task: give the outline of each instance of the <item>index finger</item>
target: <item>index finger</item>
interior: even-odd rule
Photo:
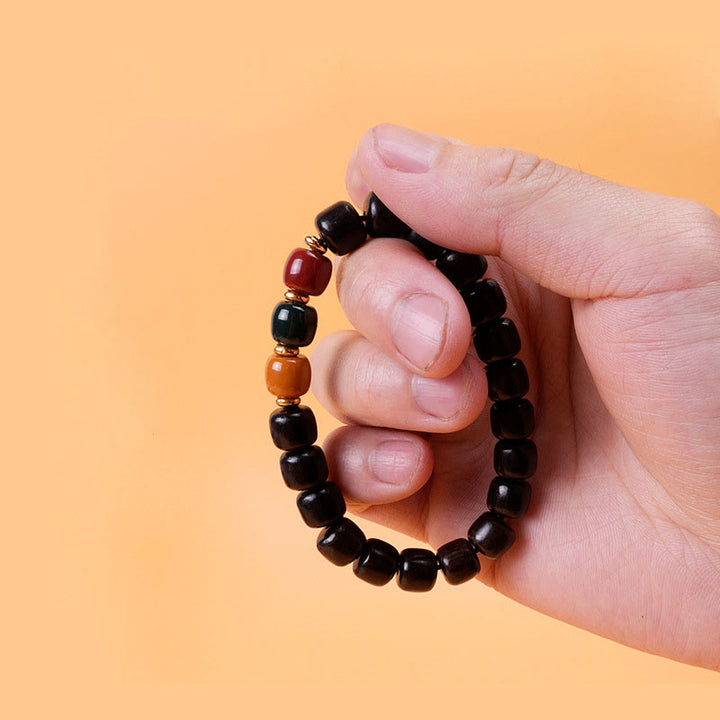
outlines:
[[[458,368],[467,353],[471,337],[471,323],[465,304],[455,287],[410,244],[400,239],[380,238],[371,241],[341,260],[337,276],[338,295],[346,315],[355,328],[385,353],[401,362],[415,373],[429,377],[445,377]]]

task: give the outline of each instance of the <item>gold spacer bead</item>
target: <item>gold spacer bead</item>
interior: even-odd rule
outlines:
[[[297,405],[300,404],[301,400],[299,397],[276,397],[276,404],[281,407]]]
[[[301,303],[306,304],[309,302],[309,296],[295,292],[295,291],[289,289],[284,292],[284,296],[287,300]]]
[[[297,356],[299,353],[299,349],[297,348],[287,346],[279,343],[275,346],[274,351],[276,355],[283,356]]]
[[[309,235],[305,237],[305,242],[309,249],[314,252],[322,255],[327,252],[327,248],[325,244],[322,239],[316,236]]]

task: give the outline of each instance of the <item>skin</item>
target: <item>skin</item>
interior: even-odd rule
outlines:
[[[540,452],[530,512],[513,524],[519,536],[509,552],[496,560],[482,559],[479,579],[500,592],[542,612],[630,646],[720,671],[720,217],[699,203],[630,189],[508,148],[483,148],[384,124],[365,133],[351,159],[346,182],[353,201],[361,206],[371,188],[399,218],[426,237],[448,248],[489,256],[488,276],[499,281],[508,299],[508,314],[519,328],[537,421],[534,438]],[[400,239],[378,238],[340,261],[337,279],[340,302],[356,330],[330,335],[313,352],[313,390],[324,406],[345,423],[325,443],[333,477],[348,498],[351,511],[437,547],[461,535],[485,508],[494,441],[489,428],[487,389],[483,368],[472,347],[470,321],[459,293],[414,247]]]

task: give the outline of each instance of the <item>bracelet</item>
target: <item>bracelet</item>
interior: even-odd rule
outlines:
[[[408,591],[428,591],[435,585],[439,568],[450,585],[460,584],[476,576],[480,568],[478,553],[489,558],[497,558],[508,550],[517,536],[506,520],[522,517],[530,505],[531,487],[527,480],[536,472],[537,449],[530,437],[535,427],[534,407],[525,397],[530,385],[524,363],[514,356],[520,351],[520,340],[515,324],[504,315],[508,305],[500,287],[493,279],[481,279],[488,267],[485,257],[448,250],[425,239],[391,213],[375,194],[368,196],[362,217],[349,202],[339,201],[319,214],[315,221],[319,235],[305,237],[306,248],[294,249],[284,269],[285,299],[274,308],[271,329],[276,345],[266,367],[267,388],[276,397],[277,409],[269,416],[272,442],[281,450],[280,467],[286,486],[299,492],[296,503],[306,525],[322,529],[315,544],[322,555],[338,567],[352,563],[356,577],[380,587],[396,576],[399,587]],[[474,329],[473,343],[486,372],[489,398],[494,401],[490,411],[491,430],[497,441],[494,450],[495,477],[490,484],[487,500],[488,509],[471,524],[466,538],[453,539],[435,551],[411,547],[400,552],[382,539],[366,538],[362,530],[345,516],[346,505],[339,486],[328,479],[328,464],[322,448],[314,444],[318,436],[316,419],[311,409],[299,402],[310,386],[311,370],[308,358],[299,353],[299,348],[311,344],[317,328],[317,311],[308,304],[309,296],[320,296],[329,283],[333,267],[325,251],[345,255],[360,247],[370,237],[394,237],[408,240],[452,282],[464,299]]]

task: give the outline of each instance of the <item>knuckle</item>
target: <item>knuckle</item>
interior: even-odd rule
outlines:
[[[330,334],[319,341],[312,354],[313,366],[312,389],[322,405],[337,417],[344,422],[348,421],[344,408],[347,403],[346,396],[348,389],[348,383],[345,376],[348,371],[348,360],[354,357],[354,350],[360,340],[359,336],[354,331],[346,330]]]
[[[709,238],[713,238],[716,242],[720,242],[720,216],[709,207],[701,203],[690,201],[690,215],[696,230],[698,234]]]
[[[338,297],[342,306],[348,314],[352,315],[354,307],[364,305],[372,298],[373,280],[372,273],[362,272],[362,268],[357,267],[358,261],[357,257],[342,258],[336,273],[336,286]]]
[[[509,191],[515,193],[520,191],[525,198],[543,195],[563,179],[565,169],[550,160],[541,158],[537,155],[510,149],[503,149],[497,154],[495,166],[492,170],[488,189],[495,191]]]
[[[392,246],[389,241],[373,239],[350,255],[342,259],[336,272],[336,286],[340,303],[350,321],[365,332],[377,328],[368,328],[369,318],[385,317],[394,303],[397,287],[388,277],[387,268],[391,266],[384,261],[388,259],[388,251],[392,252]]]
[[[369,360],[365,353],[360,354],[356,354],[346,368],[347,378],[346,387],[350,390],[349,395],[352,400],[349,404],[363,408],[372,405],[374,390],[378,382],[377,373],[377,369]]]
[[[404,371],[393,363],[383,354],[379,354],[373,345],[364,338],[360,336],[350,352],[338,355],[336,362],[343,364],[343,403],[348,414],[355,416],[378,413],[380,400],[388,401],[397,398],[398,390],[402,387]]]
[[[491,232],[495,243],[494,254],[502,254],[502,247],[509,228],[528,210],[542,202],[544,198],[563,185],[572,181],[574,171],[537,155],[506,148],[485,149],[473,155],[472,177],[476,178],[475,191],[482,201],[483,210],[492,226]]]
[[[693,201],[682,201],[683,205],[682,212],[678,213],[680,222],[684,224],[683,233],[694,260],[701,261],[705,264],[707,270],[712,269],[715,276],[720,275],[720,216],[709,207],[701,203]]]

